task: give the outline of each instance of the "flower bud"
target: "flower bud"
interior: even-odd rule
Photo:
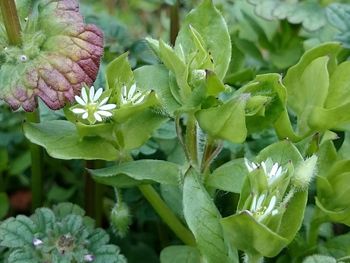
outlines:
[[[117,203],[114,207],[111,212],[111,223],[114,229],[117,233],[119,236],[123,237],[127,234],[129,226],[131,223],[131,219],[129,209],[126,203]]]
[[[294,175],[292,178],[292,183],[297,189],[304,190],[306,189],[315,175],[316,174],[317,156],[314,155],[302,162],[297,166],[295,170]]]

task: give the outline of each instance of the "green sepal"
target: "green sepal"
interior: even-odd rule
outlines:
[[[216,107],[205,109],[200,110],[196,113],[196,117],[201,128],[206,132],[213,137],[227,140],[234,143],[243,143],[247,135],[247,131],[245,121],[245,106],[247,101],[249,97],[246,93],[241,95],[233,98],[223,104]]]

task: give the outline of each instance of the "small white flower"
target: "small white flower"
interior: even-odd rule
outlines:
[[[278,163],[274,163],[270,160],[272,159],[267,159],[264,163],[264,161],[259,164],[252,162],[248,161],[245,157],[244,162],[245,160],[245,164],[249,172],[251,172],[260,167],[262,168],[267,178],[268,182],[269,185],[273,184],[283,173],[282,165],[281,167]]]
[[[150,91],[146,92],[142,92],[138,90],[136,85],[135,83],[130,87],[129,91],[125,85],[122,87],[120,97],[121,104],[124,105],[131,103],[132,105],[136,105],[142,103],[147,95],[151,92]]]
[[[256,218],[259,222],[263,220],[268,216],[270,215],[274,216],[274,215],[278,214],[278,209],[274,208],[276,207],[277,200],[276,196],[272,196],[267,206],[266,206],[265,202],[266,204],[267,199],[265,194],[263,194],[258,196],[254,194],[250,209],[246,211]]]
[[[92,262],[95,258],[93,255],[89,254],[88,254],[84,256],[84,261],[88,262]]]
[[[35,247],[39,246],[43,244],[43,241],[37,238],[34,238],[32,241],[32,242]]]
[[[94,86],[92,86],[88,93],[86,87],[82,88],[81,97],[75,95],[75,100],[81,107],[72,108],[72,112],[78,115],[82,115],[82,119],[89,119],[90,124],[94,124],[96,121],[101,122],[103,121],[103,117],[111,117],[112,115],[111,110],[116,108],[116,104],[106,104],[110,97],[105,98],[99,101],[103,91],[102,87],[95,92]]]

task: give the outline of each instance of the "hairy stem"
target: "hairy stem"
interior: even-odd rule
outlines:
[[[20,29],[20,25],[18,16],[14,0],[0,0],[0,4],[2,16],[5,26],[8,38],[9,44],[18,46],[22,44]]]
[[[180,221],[172,211],[166,204],[155,190],[151,185],[139,185],[139,189],[144,196],[149,202],[162,219],[178,237],[181,240],[187,245],[194,246],[195,244],[195,240],[192,234]]]
[[[42,205],[43,193],[43,153],[41,147],[35,144],[31,143],[29,145],[31,156],[31,181],[32,203],[32,210],[34,210]],[[38,108],[35,112],[27,112],[25,116],[28,122],[39,123],[40,121],[40,114]]]
[[[188,116],[187,123],[185,138],[185,144],[186,148],[189,158],[189,162],[195,167],[197,167],[198,163],[197,144],[197,131],[196,120],[193,114],[189,114]]]

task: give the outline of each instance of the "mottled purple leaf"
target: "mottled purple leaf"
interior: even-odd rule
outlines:
[[[21,47],[15,47],[0,42],[0,90],[0,98],[6,101],[14,110],[22,107],[27,111],[33,111],[37,106],[36,97],[40,97],[51,109],[60,109],[68,102],[72,102],[75,95],[79,94],[83,83],[90,85],[94,82],[98,72],[100,60],[103,53],[103,38],[101,30],[95,26],[84,24],[83,18],[79,12],[78,0],[39,0],[36,5],[31,8],[31,12],[27,15],[28,19],[19,18],[26,23],[22,23],[22,37],[23,43]],[[0,39],[7,39],[6,36],[0,36]],[[0,35],[5,33],[0,31]]]

